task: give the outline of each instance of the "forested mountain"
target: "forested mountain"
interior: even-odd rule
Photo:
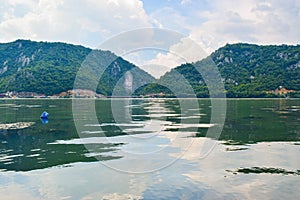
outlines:
[[[85,73],[87,82],[92,78],[98,80],[95,73],[105,69],[97,86],[97,93],[109,96],[111,95],[116,84],[123,77],[127,71],[131,70],[135,79],[133,84],[139,85],[143,82],[150,82],[155,79],[150,75],[136,67],[136,66],[108,51],[94,50],[80,46],[62,43],[36,42],[25,40],[17,40],[15,42],[0,44],[0,94],[8,91],[25,92],[33,92],[41,94],[50,95],[57,94],[61,92],[73,89],[74,81],[78,70],[91,52],[97,57],[97,63],[93,64],[94,70],[90,73]],[[83,87],[81,89],[88,89]]]
[[[275,45],[263,46],[239,43],[241,44],[229,44],[219,49],[213,53],[207,58],[195,63],[185,64],[175,68],[161,77],[158,81],[159,85],[151,84],[139,91],[144,94],[154,93],[158,93],[162,92],[166,94],[173,93],[165,87],[159,86],[160,85],[164,85],[168,87],[177,83],[174,91],[186,91],[178,83],[178,74],[181,74],[189,83],[198,97],[208,97],[209,95],[206,84],[199,72],[203,73],[210,68],[205,67],[213,62],[220,72],[224,84],[227,97],[273,97],[278,96],[275,91],[276,89],[283,88],[290,91],[290,96],[299,96],[300,86],[300,45],[295,46],[283,45]]]
[[[278,96],[275,92],[276,89],[283,88],[290,92],[289,96],[299,97],[300,85],[300,45],[295,46],[283,45],[273,45],[263,46],[248,44],[229,44],[217,50],[207,58],[197,62],[184,64],[173,69],[167,73],[154,83],[135,90],[141,85],[154,81],[153,77],[129,62],[108,51],[94,50],[80,46],[62,43],[36,42],[25,40],[18,40],[14,42],[0,44],[0,94],[8,91],[25,92],[33,92],[41,94],[50,95],[56,94],[73,89],[75,77],[78,71],[83,64],[91,66],[88,70],[84,71],[79,77],[76,88],[96,90],[96,92],[107,96],[111,96],[113,91],[119,91],[118,87],[128,87],[128,84],[137,95],[157,94],[161,93],[165,96],[190,96],[190,93],[195,93],[197,97],[209,97],[209,92],[207,86],[207,80],[203,79],[202,75],[211,73],[209,66],[213,63],[217,68],[221,74],[220,78],[224,84],[227,97],[273,97]],[[211,75],[209,80],[212,84],[218,80]],[[97,81],[96,88],[88,84]],[[221,88],[213,88],[215,93],[220,92]],[[99,81],[99,74],[102,74]],[[124,94],[120,92],[117,94]]]

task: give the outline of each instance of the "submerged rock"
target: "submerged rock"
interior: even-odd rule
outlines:
[[[225,170],[228,172],[232,172],[234,174],[240,173],[249,174],[251,173],[256,174],[261,174],[265,173],[272,174],[291,175],[300,175],[300,170],[292,171],[291,171],[284,169],[280,168],[266,167],[254,167],[250,168],[238,168],[238,169],[233,171],[231,170]]]
[[[18,122],[14,123],[10,123],[0,124],[0,129],[5,130],[11,130],[24,129],[29,127],[35,124],[34,122]]]

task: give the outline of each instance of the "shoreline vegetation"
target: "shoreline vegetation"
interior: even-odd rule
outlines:
[[[34,92],[12,92],[0,93],[0,99],[17,99],[24,98],[47,99],[52,99],[75,98],[94,98],[98,99],[109,98],[218,98],[218,96],[211,97],[208,95],[203,96],[187,95],[182,94],[178,96],[172,94],[158,93],[154,93],[145,95],[141,95],[123,96],[107,96],[97,93],[93,91],[89,90],[75,89],[77,90],[69,90],[65,92],[61,92],[60,94],[52,95],[38,94]],[[300,98],[300,91],[288,90],[282,87],[281,87],[273,91],[262,92],[258,95],[240,96],[231,96],[226,93],[226,98],[242,98],[240,99],[247,98]],[[219,97],[223,98],[224,94]]]
[[[170,95],[171,96],[159,96],[161,95],[150,96],[146,95],[148,96],[107,96],[109,97],[104,96],[100,97],[92,96],[63,96],[65,97],[57,96],[33,96],[21,97],[17,96],[11,97],[0,97],[1,100],[9,99],[56,99],[105,99],[127,99],[125,98],[134,99],[300,99],[300,97],[281,96],[277,96],[257,97],[198,97],[184,96],[180,96],[178,97]]]

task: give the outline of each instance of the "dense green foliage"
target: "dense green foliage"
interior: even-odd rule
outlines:
[[[95,90],[101,94],[110,96],[114,93],[121,96],[129,94],[124,90],[126,77],[132,79],[131,90],[135,90],[135,94],[157,96],[162,92],[163,96],[194,97],[208,97],[212,95],[217,96],[225,90],[227,97],[277,97],[273,92],[281,86],[289,90],[296,91],[289,94],[290,97],[300,97],[300,45],[295,46],[283,45],[278,46],[274,45],[262,46],[247,44],[237,44],[227,45],[219,49],[203,60],[193,63],[184,64],[168,72],[154,83],[138,88],[143,84],[153,82],[154,78],[132,64],[108,51],[94,50],[80,46],[62,43],[34,42],[27,40],[18,40],[10,43],[0,44],[0,94],[8,91],[25,92],[33,92],[41,94],[50,95],[73,89],[76,76],[78,81],[75,88]],[[216,77],[211,66],[216,66],[222,77]],[[224,84],[224,89],[214,85],[219,78]],[[84,65],[89,66],[78,75],[78,70]]]
[[[27,40],[18,40],[11,43],[0,44],[0,93],[9,91],[24,92],[33,92],[41,94],[50,95],[57,94],[61,92],[73,89],[75,77],[78,71],[82,65],[92,53],[97,57],[96,62],[92,65],[91,72],[84,71],[82,77],[86,79],[81,89],[91,89],[84,86],[93,80],[97,81],[96,88],[91,88],[100,93],[106,95],[111,95],[113,90],[119,79],[123,77],[125,73],[129,70],[133,71],[133,75],[136,82],[152,81],[153,77],[138,68],[130,63],[108,51],[94,50],[80,46],[73,45],[62,43],[34,42]],[[89,62],[96,61],[92,59],[88,59]],[[98,74],[102,76],[97,77]]]
[[[261,46],[245,44],[237,44],[235,45],[227,45],[214,53],[212,56],[220,71],[222,76],[225,80],[225,86],[229,97],[230,96],[235,96],[246,97],[257,96],[257,97],[266,95],[264,91],[271,91],[276,89],[281,86],[285,87],[289,90],[293,90],[300,91],[300,46],[290,46],[286,45],[276,46]]]
[[[294,46],[283,45],[277,46],[273,45],[267,46],[262,46],[247,44],[235,44],[227,45],[219,49],[213,53],[207,58],[192,64],[184,64],[170,71],[158,80],[158,84],[168,86],[176,84],[176,92],[184,94],[186,86],[182,82],[178,82],[178,74],[181,74],[194,90],[195,94],[199,97],[206,97],[210,96],[207,86],[207,81],[213,82],[218,80],[213,80],[213,76],[207,76],[208,71],[213,62],[218,69],[220,73],[225,86],[225,90],[227,97],[277,97],[273,92],[281,86],[289,90],[300,91],[300,45]],[[143,89],[143,93],[158,93],[163,92],[168,94],[168,90],[156,84],[152,84]],[[293,92],[288,95],[292,97],[299,97],[299,92]],[[204,80],[198,71],[210,78]],[[192,94],[186,94],[189,96]]]

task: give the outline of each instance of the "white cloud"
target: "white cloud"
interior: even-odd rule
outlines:
[[[151,26],[151,21],[143,9],[143,3],[138,0],[132,0],[128,1],[120,0],[89,0],[85,1],[79,0],[53,0],[55,1],[41,0],[37,1],[31,0],[27,1],[11,0],[2,4],[2,13],[0,25],[0,42],[10,41],[21,38],[28,39],[54,41],[61,41],[73,43],[80,43],[84,45],[95,47],[106,38],[123,31],[143,27],[147,27]],[[20,15],[20,7],[22,7],[24,15]]]
[[[182,38],[180,42],[180,43],[171,46],[170,51],[173,52],[181,57],[185,60],[189,62],[194,62],[207,56],[207,54],[202,50],[201,46],[194,41],[189,38]]]
[[[180,4],[181,3],[183,5],[191,2],[191,0],[181,0]]]
[[[199,13],[198,16],[205,19],[205,22],[197,26],[190,27],[190,37],[205,45],[207,50],[210,51],[214,50],[228,43],[245,42],[263,44],[280,44],[284,43],[291,44],[300,43],[299,35],[300,35],[299,21],[300,17],[300,5],[299,1],[289,0],[283,2],[279,0],[262,1],[258,0],[231,1],[225,0],[216,0],[211,2],[212,9]]]
[[[146,62],[145,66],[149,67],[153,66],[155,70],[159,67],[156,66],[160,66],[161,70],[157,71],[155,75],[158,77],[168,71],[175,67],[185,63],[198,61],[207,56],[208,56],[199,44],[189,38],[185,37],[187,38],[182,38],[179,43],[172,45],[166,53],[158,53],[156,57]]]
[[[95,47],[105,39],[121,32],[137,28],[154,26],[167,28],[185,33],[202,44],[206,45],[207,51],[212,51],[226,43],[243,42],[276,44],[281,43],[299,43],[300,39],[299,21],[300,17],[300,2],[295,0],[288,0],[284,1],[278,0],[245,0],[241,1],[227,0],[218,0],[198,2],[186,0],[159,3],[157,9],[152,9],[152,13],[145,13],[147,9],[141,0],[89,0],[85,1],[81,0],[55,0],[51,1],[45,0],[9,0],[1,3],[0,8],[0,42],[11,41],[20,38],[37,40],[62,41],[81,44]]]

